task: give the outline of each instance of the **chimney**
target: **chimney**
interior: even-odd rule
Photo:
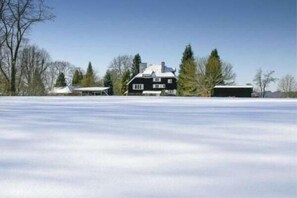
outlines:
[[[161,73],[165,73],[165,62],[161,62]]]
[[[144,71],[147,67],[147,63],[140,63],[139,68],[139,73],[143,73]]]

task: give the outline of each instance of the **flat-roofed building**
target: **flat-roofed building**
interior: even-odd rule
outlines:
[[[232,86],[218,85],[220,86],[215,86],[213,90],[213,94],[212,97],[252,97],[253,90],[253,86]]]
[[[105,95],[109,95],[108,92],[110,88],[108,87],[81,87],[83,88],[71,86],[67,86],[65,87],[56,87],[52,89],[49,93],[51,95],[68,95],[79,96],[77,95],[86,96],[92,96]]]

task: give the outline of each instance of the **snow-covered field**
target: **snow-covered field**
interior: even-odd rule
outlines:
[[[136,97],[52,97],[36,98],[32,97],[22,98],[0,97],[0,197],[83,197],[118,198],[166,197],[170,198],[225,197],[297,197],[297,100],[223,99]]]

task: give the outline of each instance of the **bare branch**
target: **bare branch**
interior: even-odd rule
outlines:
[[[266,88],[268,88],[270,84],[275,82],[277,79],[278,78],[274,78],[273,75],[276,72],[274,71],[267,71],[267,72],[263,74],[263,72],[261,68],[257,71],[257,72],[254,78],[254,81],[257,86],[259,89],[260,93],[260,97],[264,98],[266,93]]]

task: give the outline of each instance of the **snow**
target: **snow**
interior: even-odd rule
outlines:
[[[74,91],[105,91],[109,89],[109,87],[84,87],[80,88],[75,88]]]
[[[160,96],[162,92],[163,91],[143,91],[142,94],[146,95],[144,94],[148,94],[159,95]]]
[[[143,73],[153,73],[151,72],[160,73],[158,74],[164,73],[163,71],[162,73],[162,65],[158,64],[152,64],[148,66]],[[164,70],[165,68],[165,73],[172,73],[176,71],[174,70],[176,69],[166,66],[165,66]]]
[[[54,87],[53,90],[52,90],[48,93],[53,94],[68,94],[72,93],[75,88],[76,87],[71,86],[67,86],[65,87]]]
[[[150,78],[152,77],[157,78],[176,78],[175,74],[171,73],[173,72],[159,73],[148,72],[146,73],[140,73],[135,76],[130,82],[132,82],[133,79],[137,78],[141,78],[145,77]]]
[[[253,86],[249,86],[239,85],[232,85],[234,86],[230,85],[218,85],[214,87],[217,88],[253,88]]]
[[[150,78],[150,77],[157,78],[176,78],[175,73],[174,75],[175,69],[165,66],[165,72],[162,72],[162,65],[157,65],[151,64],[150,66],[145,69],[143,73],[140,73],[135,76],[127,83],[127,85],[131,83],[135,78],[141,78],[145,77]]]
[[[9,97],[0,97],[0,197],[105,197],[109,198],[122,197],[126,198],[157,197],[165,198],[216,197],[297,197],[297,188],[296,136],[297,130],[297,100],[275,99],[240,99],[157,97]]]

